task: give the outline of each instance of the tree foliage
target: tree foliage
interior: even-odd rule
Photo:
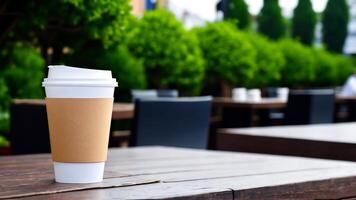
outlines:
[[[2,69],[0,71],[0,75],[4,80],[8,88],[9,93],[12,98],[42,98],[43,94],[42,90],[41,83],[43,79],[44,64],[45,64],[43,59],[37,50],[30,46],[26,44],[20,43],[16,43],[1,50],[0,55],[1,58],[0,63],[2,65]]]
[[[356,67],[354,63],[352,62],[351,58],[340,54],[334,54],[334,56],[333,58],[336,63],[335,69],[336,67],[337,71],[337,76],[336,83],[337,85],[341,85],[345,83],[345,82],[349,76],[355,73]]]
[[[262,8],[260,13],[258,17],[258,31],[263,34],[272,39],[278,39],[284,37],[286,33],[286,25],[284,19],[282,15],[282,12],[277,0],[264,0],[263,8]]]
[[[279,42],[279,45],[284,56],[286,62],[282,69],[281,74],[281,84],[285,86],[295,87],[310,86],[315,77],[315,60],[311,49],[303,45],[298,42],[288,39],[284,39]]]
[[[281,51],[279,47],[275,43],[270,41],[266,38],[258,34],[247,33],[248,40],[256,51],[256,56],[255,63],[256,61],[257,70],[254,75],[252,79],[249,81],[248,86],[253,87],[265,87],[269,86],[278,85],[281,78],[280,74],[283,67],[285,63],[285,60]]]
[[[304,44],[308,45],[312,45],[314,38],[316,22],[316,15],[314,11],[313,10],[312,4],[310,0],[299,0],[297,6],[294,10],[294,12],[292,20],[292,36]]]
[[[111,1],[109,0],[54,0],[48,1],[30,0],[26,1],[16,0],[5,0],[0,3],[2,10],[2,14],[7,19],[3,19],[5,23],[0,23],[1,30],[6,30],[0,33],[0,46],[10,41],[26,41],[31,43],[35,46],[41,47],[42,53],[47,58],[47,48],[52,47],[53,49],[52,62],[60,62],[62,58],[62,51],[63,47],[74,47],[82,44],[89,40],[99,40],[107,47],[119,42],[125,32],[126,27],[130,16],[130,6],[128,0]]]
[[[178,88],[182,94],[199,94],[204,74],[204,63],[198,43],[197,38],[192,34],[185,30],[182,23],[176,19],[172,13],[159,9],[153,11],[149,11],[145,13],[142,19],[137,22],[136,26],[129,35],[128,44],[129,50],[138,58],[142,59],[145,67],[146,74],[150,74],[147,78],[149,87],[156,88]]]
[[[233,85],[243,85],[247,83],[247,81],[251,79],[256,69],[255,60],[256,53],[252,45],[248,41],[245,35],[237,30],[234,24],[226,22],[216,22],[214,23],[209,23],[204,27],[197,28],[194,30],[198,36],[203,54],[206,61],[207,69],[207,81],[211,84],[217,84],[223,81]]]
[[[331,86],[335,86],[337,82],[338,76],[338,68],[336,59],[336,55],[330,53],[323,49],[313,49],[313,53],[315,60],[315,77],[313,81],[313,85],[316,86],[320,87]]]
[[[236,19],[238,23],[237,24],[239,29],[244,29],[249,27],[251,23],[251,18],[250,14],[248,10],[248,7],[245,1],[243,0],[229,0],[227,6],[227,8],[224,14],[224,19]]]
[[[344,44],[347,36],[348,29],[349,13],[349,9],[346,0],[328,0],[325,11],[324,11],[322,20],[323,30],[322,28],[323,37],[323,41],[327,49],[334,52],[342,53]]]

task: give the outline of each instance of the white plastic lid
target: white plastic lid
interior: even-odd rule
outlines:
[[[48,66],[49,70],[47,79],[46,77],[42,83],[42,86],[94,86],[113,87],[117,87],[117,83],[115,78],[112,78],[112,73],[108,70],[98,70],[81,68],[75,67],[71,67],[63,65],[52,65]]]

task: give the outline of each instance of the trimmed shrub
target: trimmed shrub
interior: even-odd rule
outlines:
[[[249,41],[253,46],[257,53],[255,61],[257,66],[257,70],[253,77],[247,86],[252,87],[258,87],[277,86],[279,81],[281,77],[281,70],[285,63],[285,61],[282,53],[278,46],[274,43],[270,41],[266,38],[260,35],[256,34],[248,33],[247,37]]]
[[[336,84],[338,75],[337,63],[334,55],[322,49],[313,49],[313,53],[315,60],[315,77],[313,81],[313,85],[316,86],[322,87],[327,86],[333,86]]]
[[[312,50],[298,42],[288,39],[284,39],[279,42],[279,45],[286,61],[284,66],[281,72],[281,83],[283,86],[296,87],[300,87],[309,86],[313,81],[315,77],[315,71],[314,64],[315,66],[315,61]]]
[[[150,74],[147,78],[149,87],[154,88],[174,88],[179,89],[181,94],[199,94],[204,76],[204,61],[202,57],[196,37],[185,30],[182,23],[169,11],[158,9],[159,10],[149,11],[145,13],[142,19],[138,21],[136,26],[129,35],[128,40],[128,45],[129,49],[137,58],[142,59],[145,67],[146,74]]]
[[[227,22],[216,22],[214,23],[208,23],[205,27],[195,28],[194,31],[197,34],[204,57],[206,61],[207,69],[207,84],[213,84],[215,85],[224,82],[233,85],[244,86],[252,78],[256,69],[255,58],[256,52],[253,47],[248,41],[247,36],[236,29],[235,25]]]
[[[356,68],[351,58],[340,54],[335,54],[334,57],[335,63],[336,61],[337,74],[336,85],[343,85],[346,81],[348,77],[354,73],[355,73]]]

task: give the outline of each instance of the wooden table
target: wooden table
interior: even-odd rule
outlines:
[[[277,98],[262,98],[261,102],[245,101],[236,101],[229,97],[216,97],[213,101],[213,106],[217,109],[223,120],[222,126],[226,128],[241,127],[250,127],[258,125],[271,125],[269,119],[269,109],[280,109],[282,113],[287,106],[287,102]],[[345,105],[349,107],[356,102],[356,97],[347,97],[338,95],[335,100],[336,104],[336,114],[335,116],[338,121],[350,121],[349,118],[356,114],[356,112],[349,108],[349,113],[339,113],[339,109],[340,105]]]
[[[131,103],[114,103],[112,117],[113,120],[130,119],[132,119],[134,116],[134,105]],[[41,99],[15,99],[14,102],[16,104],[24,104],[41,105],[45,105],[45,101]]]
[[[241,200],[262,199],[266,200],[273,199],[344,199],[356,197],[356,163],[341,161],[333,161],[314,159],[239,153],[222,152],[160,147],[140,147],[142,148],[119,149],[110,149],[103,183],[91,184],[59,184],[54,182],[50,154],[19,156],[0,157],[0,199],[12,198],[21,199],[47,199],[130,199],[237,199]]]
[[[220,129],[216,136],[216,149],[261,153],[284,155],[291,155],[309,157],[323,158],[343,160],[356,161],[356,123],[339,123],[335,124],[312,125],[290,126],[263,127],[253,128]]]
[[[222,127],[228,128],[233,127],[249,127],[257,125],[256,121],[259,121],[261,125],[261,119],[268,118],[268,109],[285,109],[287,102],[276,98],[263,98],[260,102],[246,101],[236,101],[231,98],[227,97],[217,97],[213,99],[213,104],[222,119]],[[256,116],[261,117],[256,119]]]
[[[276,109],[285,108],[287,102],[279,99],[277,98],[262,98],[262,100],[258,102],[248,101],[236,101],[229,97],[215,97],[213,100],[214,105],[218,107],[222,107],[239,108],[258,109]]]
[[[215,97],[213,100],[214,105],[220,107],[242,108],[263,109],[279,109],[284,108],[287,106],[287,102],[283,100],[276,98],[262,98],[262,100],[258,102],[248,101],[236,101],[229,97]],[[349,97],[337,95],[335,99],[336,103],[343,103],[353,101],[351,102],[356,102],[356,96]]]

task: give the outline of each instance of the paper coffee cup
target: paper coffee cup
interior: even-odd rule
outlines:
[[[288,100],[289,90],[288,88],[278,88],[277,91],[277,98],[283,101],[287,101]]]
[[[113,101],[114,88],[117,87],[117,82],[112,76],[111,71],[87,69],[57,65],[59,66],[49,66],[48,78],[45,78],[42,84],[45,88],[46,96],[46,103],[51,144],[52,157],[54,165],[55,181],[62,183],[92,183],[102,181],[107,152]]]
[[[251,89],[247,91],[247,98],[249,101],[256,102],[260,102],[261,100],[261,91],[258,89]]]
[[[235,101],[246,101],[247,99],[247,92],[246,88],[234,88],[232,91],[232,99]]]

